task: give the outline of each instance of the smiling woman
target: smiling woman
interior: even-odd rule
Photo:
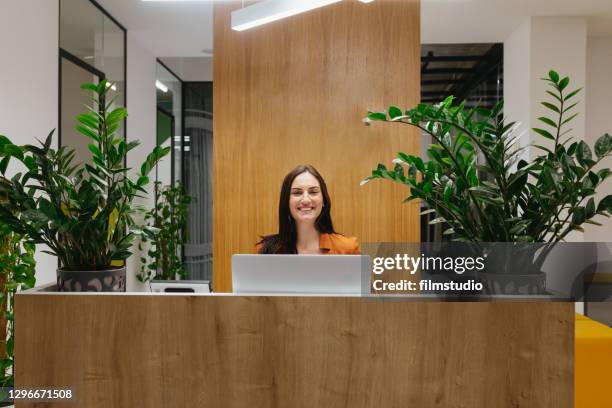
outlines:
[[[355,237],[347,237],[334,231],[331,215],[331,202],[325,182],[317,170],[312,165],[299,165],[286,175],[282,184],[279,202],[279,233],[262,237],[256,247],[257,253],[264,254],[360,254],[360,245]]]

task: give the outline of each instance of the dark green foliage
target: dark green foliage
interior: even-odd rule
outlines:
[[[183,186],[179,183],[174,186],[167,186],[161,189],[161,182],[155,182],[156,200],[155,207],[148,211],[144,219],[157,231],[150,237],[143,238],[138,248],[142,251],[147,242],[151,243],[148,253],[148,258],[141,258],[141,270],[138,279],[142,282],[153,280],[166,280],[185,279],[187,273],[182,263],[180,248],[187,243],[187,218],[189,205],[192,200],[191,196],[185,194]]]
[[[0,343],[4,352],[0,357],[0,387],[14,387],[14,382],[14,296],[16,292],[34,287],[35,283],[35,263],[34,256],[35,248],[33,244],[25,242],[23,237],[13,232],[5,225],[0,225],[0,299],[1,303],[0,312],[1,327],[6,330],[0,332],[3,336]]]
[[[157,147],[148,155],[134,181],[127,176],[130,169],[124,167],[126,155],[138,145],[137,141],[128,142],[116,133],[127,113],[122,106],[111,110],[113,100],[106,101],[106,93],[111,88],[104,79],[99,85],[85,84],[80,87],[87,92],[92,92],[92,105],[87,112],[78,116],[77,130],[91,141],[88,148],[92,154],[92,164],[73,164],[74,151],[62,147],[57,151],[51,148],[52,133],[39,146],[29,145],[18,147],[4,137],[0,137],[0,159],[7,161],[14,158],[22,162],[26,170],[0,184],[0,194],[6,194],[7,200],[0,204],[0,222],[9,226],[14,231],[25,236],[33,242],[47,244],[51,253],[58,256],[61,268],[72,270],[88,270],[107,269],[113,261],[123,261],[131,255],[130,249],[135,236],[150,235],[155,231],[137,228],[132,217],[134,199],[146,193],[145,187],[149,181],[147,175],[159,160],[169,152],[169,148],[163,149]],[[1,165],[0,171],[4,174],[7,166]]]
[[[420,157],[399,153],[391,169],[381,163],[363,183],[379,178],[386,179],[408,186],[411,192],[406,201],[421,199],[438,215],[431,223],[446,222],[450,227],[444,232],[456,240],[479,242],[560,242],[573,230],[581,230],[584,223],[598,224],[591,219],[596,215],[609,216],[612,212],[612,196],[608,196],[596,204],[594,198],[597,187],[612,173],[607,167],[595,172],[595,167],[606,157],[612,155],[612,137],[606,133],[596,141],[593,150],[585,141],[572,142],[567,125],[576,115],[571,112],[576,105],[572,100],[581,89],[565,92],[570,78],[561,78],[552,70],[544,80],[549,83],[551,90],[546,91],[554,100],[541,103],[550,111],[550,115],[538,118],[546,126],[532,130],[550,142],[534,146],[543,152],[529,163],[519,159],[523,148],[518,148],[519,135],[514,135],[515,123],[505,123],[502,114],[503,102],[499,102],[492,111],[479,108],[466,110],[463,103],[454,106],[452,96],[436,106],[421,104],[403,113],[396,107],[389,108],[388,112],[369,112],[368,119],[406,124],[418,128],[432,137],[435,142],[428,147],[429,161],[423,161]],[[477,164],[478,153],[484,158],[484,165]]]

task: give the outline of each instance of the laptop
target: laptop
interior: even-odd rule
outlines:
[[[244,294],[316,294],[357,295],[361,294],[362,282],[362,270],[369,272],[363,275],[369,279],[370,257],[363,255],[242,255],[238,254],[232,256],[232,272],[233,292]]]

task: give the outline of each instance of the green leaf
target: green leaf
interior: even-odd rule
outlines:
[[[5,156],[0,162],[0,174],[5,174],[8,167],[11,156]]]
[[[580,225],[586,220],[586,210],[584,207],[580,206],[573,209],[572,214],[572,224],[579,226]]]
[[[552,70],[550,70],[549,73],[549,77],[554,83],[558,83],[559,81],[559,75],[556,71]]]
[[[611,169],[605,168],[600,170],[597,173],[597,175],[601,181],[605,180],[608,176],[609,177],[612,173]]]
[[[546,138],[551,140],[555,140],[555,137],[549,132],[543,129],[537,128],[533,128],[533,131]]]
[[[576,150],[576,156],[579,162],[584,166],[586,164],[587,166],[591,160],[592,162],[592,153],[590,147],[583,141],[579,141]]]
[[[403,115],[403,113],[400,109],[395,106],[392,106],[388,108],[389,113],[389,117],[392,119]]]
[[[549,109],[557,113],[560,113],[560,111],[558,107],[548,102],[542,102],[540,103]]]
[[[6,343],[6,351],[9,356],[12,356],[14,351],[14,337],[9,337]]]
[[[594,148],[595,148],[595,152],[598,158],[602,158],[609,154],[612,150],[612,136],[606,133],[597,139]]]
[[[452,194],[453,193],[452,184],[453,186],[452,180],[448,180],[448,181],[444,187],[443,198],[445,202],[449,202]]]
[[[569,77],[564,77],[564,78],[560,80],[558,85],[560,90],[562,91],[563,90],[566,88],[570,81]]]
[[[6,155],[12,156],[16,158],[21,161],[23,161],[24,160],[23,151],[19,146],[12,144],[7,144],[3,146],[3,150]]]
[[[101,140],[99,135],[93,131],[88,127],[81,124],[76,125],[76,130],[83,135],[94,140],[94,141],[99,142]]]
[[[576,113],[572,115],[564,120],[563,119],[562,125],[563,125],[569,122],[575,118],[578,114],[579,113]]]
[[[371,120],[384,121],[388,120],[387,119],[387,115],[383,112],[368,112],[368,114],[367,118]]]
[[[546,117],[540,117],[537,119],[544,123],[553,127],[554,128],[558,127],[557,126],[557,124],[552,120]]]
[[[565,100],[567,100],[571,98],[580,92],[583,88],[581,87],[569,93],[565,98]]]
[[[605,211],[612,215],[612,194],[608,195],[600,201],[597,207],[597,212],[601,212]]]
[[[96,145],[92,144],[88,144],[88,148],[94,155],[99,157],[101,158],[103,157],[102,153],[98,147]]]
[[[446,222],[446,219],[443,217],[438,217],[428,222],[429,225],[432,225]]]
[[[561,98],[556,94],[549,90],[548,90],[545,92],[552,96],[557,100],[560,102],[561,102]]]
[[[97,93],[98,91],[98,86],[92,83],[84,83],[80,85],[80,88],[83,90],[89,90],[93,91]]]
[[[587,219],[593,217],[595,214],[595,205],[594,198],[591,197],[588,201],[586,207],[586,217]]]
[[[13,144],[8,137],[5,136],[0,134],[0,151],[1,151],[2,146],[9,144]]]

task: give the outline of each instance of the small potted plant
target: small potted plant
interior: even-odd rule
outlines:
[[[57,286],[58,291],[125,291],[125,261],[131,254],[131,245],[137,236],[154,234],[153,228],[139,228],[134,221],[134,199],[147,194],[145,188],[149,182],[148,174],[162,157],[171,149],[156,147],[147,157],[135,178],[130,178],[124,162],[128,153],[140,144],[136,141],[128,142],[116,133],[127,113],[123,107],[112,108],[113,100],[107,100],[107,93],[113,86],[103,79],[99,84],[82,84],[81,89],[92,94],[93,106],[77,117],[77,130],[90,140],[91,163],[73,164],[74,151],[61,146],[57,151],[51,148],[52,132],[40,146],[29,145],[18,147],[5,137],[1,137],[0,172],[4,174],[12,157],[25,164],[26,172],[14,175],[8,182],[0,184],[0,192],[8,198],[0,204],[0,220],[14,231],[27,237],[34,243],[46,244],[48,252],[58,257]]]
[[[442,223],[447,226],[445,232],[452,240],[477,243],[512,242],[521,251],[532,251],[535,257],[531,265],[518,265],[516,259],[502,259],[495,273],[482,273],[480,277],[490,292],[496,292],[495,287],[506,287],[506,282],[512,281],[512,288],[526,287],[525,293],[540,293],[544,291],[545,277],[540,268],[554,244],[563,241],[571,231],[582,231],[583,223],[599,224],[592,218],[596,215],[609,216],[612,212],[612,195],[608,195],[597,203],[594,197],[598,188],[612,173],[608,167],[599,168],[603,160],[612,154],[612,136],[605,134],[595,142],[593,149],[583,140],[573,141],[569,134],[568,123],[577,115],[571,110],[578,104],[573,99],[581,90],[568,91],[569,77],[561,78],[557,72],[551,71],[545,81],[551,86],[547,92],[553,99],[542,103],[552,114],[538,118],[545,127],[532,129],[548,143],[532,145],[543,152],[529,162],[521,159],[522,148],[518,147],[519,135],[515,134],[516,124],[505,122],[502,114],[503,102],[499,102],[492,111],[480,108],[464,109],[464,103],[455,106],[452,95],[437,105],[421,104],[404,112],[396,107],[390,107],[387,112],[369,112],[366,123],[370,121],[387,121],[416,127],[433,139],[434,143],[428,147],[429,160],[400,152],[391,169],[381,163],[362,184],[374,179],[386,179],[406,186],[411,190],[406,201],[420,199],[428,205],[427,212],[435,212],[436,216],[430,223]],[[484,163],[478,163],[478,156],[484,157]]]
[[[139,249],[143,254],[148,243],[147,257],[141,257],[141,269],[137,277],[141,282],[163,281],[187,278],[187,273],[181,258],[181,247],[187,243],[187,218],[189,205],[192,199],[189,195],[185,194],[183,184],[179,184],[162,187],[161,182],[155,182],[155,207],[146,212],[145,221],[157,231],[151,239],[147,237],[143,238],[139,244]]]

